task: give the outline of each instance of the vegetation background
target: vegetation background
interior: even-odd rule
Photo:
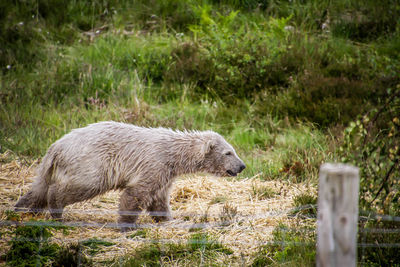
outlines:
[[[361,168],[360,211],[365,218],[378,213],[400,217],[400,3],[396,0],[367,1],[291,0],[206,0],[173,1],[115,0],[90,1],[78,0],[14,0],[0,2],[0,154],[10,150],[13,155],[29,160],[42,157],[50,144],[72,129],[103,120],[114,120],[152,127],[162,126],[177,129],[212,129],[224,135],[238,149],[248,166],[241,178],[258,174],[261,180],[284,179],[298,183],[317,183],[318,169],[321,163],[329,161],[349,162]],[[364,251],[362,262],[381,265],[399,256],[390,249]],[[399,228],[398,223],[368,220],[359,227]],[[370,242],[399,243],[395,236],[369,235]],[[303,252],[295,251],[277,254],[282,262],[289,258],[305,259]],[[266,250],[280,252],[275,248],[261,248],[254,264],[264,264]],[[315,198],[305,195],[304,199],[298,199],[299,205],[315,203]]]

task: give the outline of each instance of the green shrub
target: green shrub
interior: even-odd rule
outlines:
[[[376,98],[383,95],[386,81],[381,80],[384,76],[386,80],[394,79],[395,75],[384,70],[390,68],[397,63],[386,60],[384,55],[376,54],[375,50],[367,47],[358,47],[346,40],[335,38],[326,39],[320,36],[309,36],[303,32],[290,37],[287,46],[289,47],[282,57],[291,64],[287,63],[277,62],[289,69],[281,72],[287,73],[286,83],[281,83],[279,87],[273,89],[272,84],[268,83],[268,88],[263,90],[256,96],[257,112],[265,114],[272,114],[276,116],[294,118],[313,122],[323,127],[327,127],[340,123],[346,124],[360,113],[368,110],[370,106],[375,104]]]
[[[20,1],[2,2],[0,8],[1,12],[0,17],[0,40],[2,44],[0,59],[1,66],[10,65],[13,67],[17,64],[22,64],[27,66],[36,61],[40,61],[45,55],[45,49],[42,48],[46,42],[51,42],[72,43],[79,36],[77,32],[81,30],[85,31],[95,28],[101,23],[100,20],[110,20],[111,13],[106,12],[108,7],[106,2],[89,2],[80,0],[74,1],[65,1],[41,0],[39,1]],[[113,0],[111,5],[116,4]]]
[[[210,85],[213,79],[212,63],[213,64],[211,59],[205,55],[205,52],[198,43],[190,42],[184,42],[178,44],[171,52],[172,61],[165,73],[164,80],[169,87],[176,82],[188,84],[195,84],[196,86],[193,93],[204,93],[198,88],[204,88]],[[190,95],[195,99],[199,97],[195,94]]]
[[[400,111],[400,85],[396,85],[398,87],[387,90],[387,96],[381,100],[380,105],[350,124],[345,130],[344,137],[344,145],[340,148],[343,157],[342,160],[353,164],[360,168],[360,204],[361,208],[367,211],[377,211],[385,214],[396,215],[400,215],[400,208],[399,204],[400,190],[399,184],[397,178],[400,174],[400,121],[399,117]]]
[[[282,71],[288,67],[281,64],[281,60],[287,48],[287,39],[289,32],[284,29],[291,17],[278,19],[270,18],[263,24],[247,24],[240,26],[238,11],[230,11],[226,16],[218,12],[213,13],[211,6],[205,5],[196,8],[195,12],[199,19],[199,24],[189,26],[194,35],[194,40],[202,44],[202,57],[206,59],[198,67],[205,66],[207,71],[200,69],[196,69],[197,73],[193,77],[199,76],[200,83],[196,84],[207,92],[212,89],[211,94],[228,101],[236,97],[250,97],[264,88],[268,85],[272,86],[285,84],[290,73]],[[204,73],[208,73],[208,77],[204,77]]]

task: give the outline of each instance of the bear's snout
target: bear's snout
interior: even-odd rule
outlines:
[[[240,165],[239,169],[239,173],[243,171],[246,167],[246,166],[244,163]]]
[[[236,168],[234,169],[236,170],[227,170],[227,173],[231,176],[237,176],[237,174],[243,171],[246,167],[247,166],[243,163],[239,163],[241,164]]]

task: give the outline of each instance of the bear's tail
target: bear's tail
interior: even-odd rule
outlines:
[[[31,190],[19,199],[15,206],[15,211],[21,211],[40,212],[47,207],[47,194],[52,177],[53,167],[53,161],[52,156],[46,155],[43,160],[38,175],[33,182]]]

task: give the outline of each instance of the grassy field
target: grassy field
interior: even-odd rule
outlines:
[[[176,129],[211,129],[224,135],[234,146],[248,167],[237,179],[257,179],[263,182],[275,181],[305,185],[315,189],[319,167],[323,162],[344,161],[360,166],[362,174],[360,204],[363,211],[399,216],[400,185],[399,181],[400,165],[400,6],[396,0],[368,1],[243,1],[192,0],[188,1],[115,1],[60,1],[42,0],[6,2],[0,4],[0,141],[1,165],[20,160],[28,165],[43,156],[50,144],[72,129],[102,120],[112,120],[153,127],[161,126]],[[304,250],[267,246],[259,248],[259,254],[251,256],[253,266],[301,262],[307,265],[314,261],[313,248]],[[165,248],[163,253],[181,253],[199,250],[183,247]],[[392,250],[388,250],[381,255],[375,254],[359,260],[374,263]],[[315,203],[315,198],[298,198],[294,206]],[[289,240],[313,239],[296,233],[286,235]],[[283,240],[278,227],[271,239]],[[159,258],[156,247],[149,248]],[[203,258],[193,257],[195,263]],[[127,266],[135,264],[126,259]],[[213,252],[208,256],[222,255]]]

